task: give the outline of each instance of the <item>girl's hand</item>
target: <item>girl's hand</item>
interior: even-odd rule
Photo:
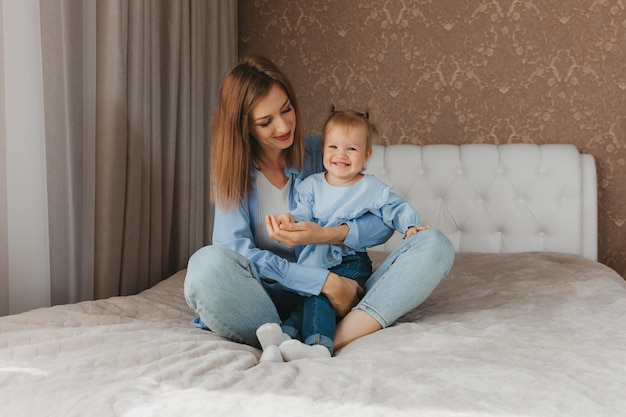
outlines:
[[[295,223],[295,217],[292,215],[288,213],[284,213],[276,217],[277,221],[279,225],[286,224]]]
[[[293,247],[310,244],[336,244],[341,245],[348,232],[348,225],[342,225],[330,228],[325,228],[313,222],[281,223],[275,215],[266,216],[266,226],[270,237],[289,247]]]
[[[420,231],[433,228],[432,226],[420,226],[416,227],[410,227],[407,231],[405,236],[405,240],[406,239],[416,234]]]

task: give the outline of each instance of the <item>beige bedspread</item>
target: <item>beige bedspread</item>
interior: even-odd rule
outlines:
[[[351,343],[331,359],[257,364],[259,350],[234,343],[188,325],[193,316],[183,300],[182,289],[184,270],[140,295],[37,310],[0,319],[0,416],[281,416],[530,416],[626,416],[626,282],[611,269],[576,256],[548,253],[518,254],[458,254],[452,273],[424,305],[402,318],[396,325]]]

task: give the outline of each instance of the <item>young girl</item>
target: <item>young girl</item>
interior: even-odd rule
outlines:
[[[369,119],[369,112],[338,111],[333,108],[322,131],[323,162],[326,172],[311,175],[296,186],[296,208],[277,217],[278,225],[304,221],[313,221],[324,227],[334,227],[359,217],[366,213],[371,213],[382,219],[388,226],[404,234],[405,239],[428,227],[420,227],[419,214],[403,199],[391,192],[391,188],[372,175],[364,175],[362,171],[372,152],[372,137],[376,132],[376,128]],[[281,343],[279,349],[284,359],[289,360],[308,358],[330,357],[333,353],[336,322],[336,313],[324,295],[305,298],[298,309],[280,326],[286,334],[298,334],[304,345],[296,340]],[[350,248],[343,245],[317,244],[297,248],[299,264],[312,267],[324,267],[339,275],[353,279],[363,288],[372,271],[365,247]],[[277,333],[277,325],[267,324],[258,329],[262,339],[264,333],[269,333],[272,326]]]
[[[266,218],[269,213],[283,213],[295,208],[294,184],[312,174],[323,171],[321,144],[318,137],[304,137],[300,110],[292,85],[282,71],[266,58],[253,57],[245,59],[227,74],[222,84],[210,136],[211,154],[211,200],[216,203],[212,244],[200,249],[189,259],[184,288],[187,303],[198,315],[193,324],[230,340],[259,347],[274,346],[269,352],[278,360],[283,358],[277,346],[283,334],[270,332],[259,339],[256,331],[266,322],[278,326],[295,310],[304,297],[322,294],[327,297],[341,321],[337,325],[334,344],[335,350],[362,336],[390,325],[398,318],[423,302],[450,270],[454,257],[454,247],[443,234],[434,229],[426,230],[407,240],[387,258],[368,280],[363,293],[357,282],[320,267],[310,267],[296,263],[294,247],[311,244],[331,244],[357,248],[374,246],[387,240],[393,231],[380,218],[369,213],[336,227],[322,227],[313,222],[296,222],[279,227],[275,217]]]

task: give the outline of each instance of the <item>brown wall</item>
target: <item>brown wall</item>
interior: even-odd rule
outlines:
[[[283,68],[295,85],[304,114],[307,132],[319,132],[331,102],[340,108],[373,106],[373,119],[380,123],[380,144],[411,143],[419,144],[444,143],[574,143],[580,151],[596,156],[599,179],[599,259],[626,277],[626,7],[623,1],[557,0],[536,1],[366,0],[362,1],[302,0],[239,0],[240,55],[259,53],[267,55]]]

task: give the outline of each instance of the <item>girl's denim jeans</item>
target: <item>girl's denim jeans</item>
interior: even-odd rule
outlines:
[[[327,347],[332,355],[333,351],[333,344],[336,328],[337,319],[335,311],[326,296],[321,294],[316,296],[304,297],[299,306],[282,324],[283,331],[291,336],[300,339],[306,344],[321,344]],[[366,252],[358,252],[354,255],[343,257],[341,264],[334,267],[329,270],[340,276],[356,280],[363,288],[372,271],[371,261]]]

